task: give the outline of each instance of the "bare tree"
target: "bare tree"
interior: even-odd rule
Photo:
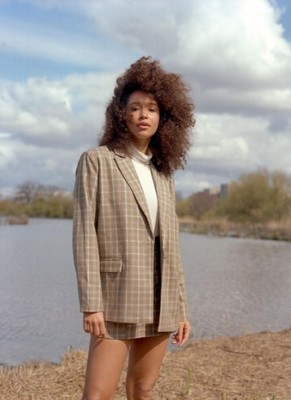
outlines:
[[[53,196],[54,194],[60,190],[58,187],[54,186],[50,186],[42,185],[36,182],[28,180],[22,184],[18,185],[16,191],[15,200],[26,204],[30,204],[35,200],[39,198],[45,198]]]

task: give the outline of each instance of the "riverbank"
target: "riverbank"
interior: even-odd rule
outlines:
[[[14,216],[1,216],[0,214],[0,225],[27,225],[29,221],[29,219],[27,215],[23,214],[24,215]]]
[[[167,353],[155,391],[154,400],[172,400],[176,399],[197,400],[291,400],[291,329],[275,333],[266,332],[231,338],[220,338],[209,340],[190,341],[185,349]],[[32,362],[16,367],[0,367],[0,400],[80,400],[81,392],[84,378],[86,359],[86,352],[76,350],[65,353],[60,364],[56,364],[40,362]],[[124,390],[125,370],[122,375],[115,400],[126,399]]]
[[[180,218],[180,230],[183,232],[187,232],[197,234],[206,234],[215,236],[230,237],[249,238],[273,240],[291,241],[291,218],[287,219],[284,221],[274,221],[263,224],[261,223],[233,223],[225,219],[201,220],[196,220],[189,218]]]

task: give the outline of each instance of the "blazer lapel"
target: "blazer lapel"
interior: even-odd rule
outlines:
[[[148,222],[151,232],[152,230],[151,225],[151,221],[146,201],[143,190],[134,167],[129,157],[120,150],[114,150],[116,162],[124,178],[127,182],[133,193],[136,199]]]
[[[169,200],[168,201],[167,196],[170,194],[167,190],[166,183],[167,185],[166,178],[161,173],[160,174],[152,164],[151,166],[151,170],[156,190],[157,194],[158,202],[159,227],[161,237],[164,235],[163,228],[167,226],[167,222],[169,217],[167,214],[167,208],[166,206]]]

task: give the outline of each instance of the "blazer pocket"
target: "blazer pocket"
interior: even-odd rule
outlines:
[[[100,265],[100,272],[105,272],[118,273],[122,272],[122,260],[120,259],[115,259],[111,260],[109,259],[107,260],[101,260]]]

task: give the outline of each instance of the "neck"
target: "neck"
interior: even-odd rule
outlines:
[[[133,144],[137,149],[138,150],[144,154],[148,154],[149,141],[134,141],[132,142]]]

